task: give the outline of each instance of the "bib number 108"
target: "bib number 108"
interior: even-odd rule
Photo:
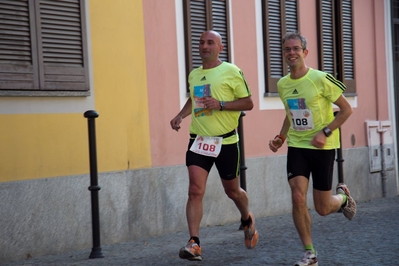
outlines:
[[[211,145],[206,143],[200,143],[202,142],[198,143],[198,149],[201,150],[206,151],[215,152],[216,148],[216,145],[212,144]]]
[[[292,122],[295,126],[307,126],[308,124],[308,120],[305,118],[296,118],[294,119],[293,117]]]
[[[196,153],[207,156],[216,157],[217,157],[221,150],[223,137],[219,137],[197,136],[192,145],[191,146],[190,150]]]

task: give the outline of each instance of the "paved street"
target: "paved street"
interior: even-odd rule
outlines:
[[[17,266],[22,265],[153,265],[219,265],[274,265],[291,265],[302,256],[302,247],[292,221],[291,214],[269,217],[257,217],[256,223],[260,238],[258,245],[254,250],[247,250],[244,245],[243,232],[239,230],[239,223],[205,228],[201,229],[201,244],[203,252],[203,262],[194,262],[180,259],[177,252],[188,240],[187,228],[182,228],[181,232],[153,237],[138,239],[134,241],[109,245],[102,245],[102,250],[105,258],[97,259],[88,259],[91,249],[69,252],[62,254],[45,256],[1,265]],[[390,265],[399,265],[399,196],[358,203],[358,209],[357,216],[351,221],[346,220],[341,212],[324,217],[318,216],[316,212],[312,211],[314,244],[319,254],[319,265],[371,266]]]

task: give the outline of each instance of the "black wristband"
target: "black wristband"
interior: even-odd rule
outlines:
[[[332,131],[327,127],[324,127],[323,130],[322,130],[326,137],[330,137],[332,135]]]
[[[220,111],[223,111],[224,110],[226,106],[226,102],[222,101],[219,102],[220,106]]]

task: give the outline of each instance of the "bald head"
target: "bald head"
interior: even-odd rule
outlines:
[[[219,54],[222,52],[223,48],[221,35],[217,32],[212,30],[210,30],[203,33],[202,34],[199,43],[199,50],[200,56],[202,60],[202,64],[204,69],[211,68],[216,66],[220,64],[221,62],[219,59]]]
[[[205,40],[210,39],[214,41],[219,45],[222,45],[222,38],[220,34],[216,31],[212,30],[210,30],[202,33],[200,40]]]

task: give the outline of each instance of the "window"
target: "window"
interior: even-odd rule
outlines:
[[[320,25],[318,29],[319,61],[320,70],[330,73],[345,84],[347,88],[345,92],[346,96],[356,96],[356,87],[354,71],[353,33],[352,20],[352,0],[321,0],[317,2],[318,25]]]
[[[266,82],[265,96],[277,96],[277,83],[280,78],[288,74],[289,69],[283,59],[282,52],[282,45],[281,40],[284,34],[288,31],[294,31],[298,29],[297,0],[293,1],[277,0],[262,0],[262,7],[264,47],[265,76]]]
[[[9,0],[0,2],[0,92],[4,95],[9,95],[68,96],[75,95],[80,96],[89,95],[88,59],[86,33],[85,0],[48,1],[44,0]]]
[[[228,1],[224,0],[182,0],[184,9],[185,29],[186,68],[186,73],[190,73],[193,69],[203,65],[198,50],[199,40],[202,33],[208,30],[215,30],[222,36],[224,48],[219,58],[223,61],[230,62],[230,53],[229,49],[230,45],[228,26],[229,17],[228,14]]]

